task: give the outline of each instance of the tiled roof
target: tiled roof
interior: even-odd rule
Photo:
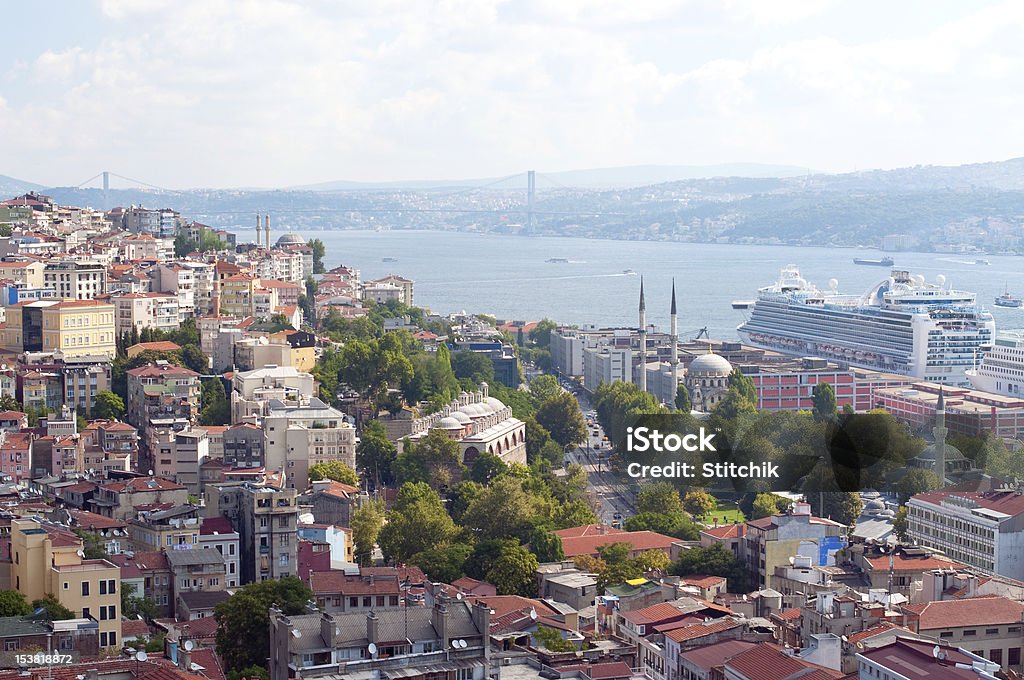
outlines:
[[[687,615],[687,613],[667,602],[663,602],[639,609],[622,613],[621,615],[623,619],[638,625],[653,624],[680,618]]]
[[[884,621],[876,625],[859,632],[853,633],[847,636],[848,642],[852,645],[856,645],[862,641],[878,635],[886,633],[893,630],[910,632],[908,629],[898,626],[887,621]]]
[[[723,665],[726,660],[738,655],[754,647],[758,643],[742,640],[727,640],[720,642],[706,645],[681,653],[680,656],[692,664],[706,671]]]
[[[660,550],[668,549],[677,539],[650,531],[618,532],[612,535],[592,535],[562,538],[562,546],[565,557],[569,558],[581,555],[596,555],[600,546],[618,543],[627,543],[633,551]]]
[[[930,630],[990,625],[1020,624],[1024,611],[1024,603],[1014,601],[1004,597],[984,596],[973,598],[938,601],[904,606],[903,611],[914,616],[917,620],[917,630],[921,631]]]
[[[700,533],[713,537],[720,540],[725,540],[735,538],[741,538],[745,535],[746,525],[738,523],[729,525],[722,525],[715,527],[702,530]]]
[[[918,494],[912,499],[925,501],[937,505],[947,498],[953,496],[971,501],[979,507],[1000,512],[1012,516],[1016,516],[1024,512],[1024,495],[1018,494],[1014,491],[1006,491],[972,492],[955,490],[951,492],[949,489]]]
[[[358,493],[358,488],[342,483],[330,479],[330,484],[321,485],[317,493],[321,493],[329,496],[341,499],[347,499]]]
[[[127,639],[139,637],[151,637],[151,632],[149,626],[145,621],[134,619],[126,619],[122,621],[122,638]]]
[[[694,576],[684,577],[680,579],[680,585],[689,585],[705,589],[714,587],[725,583],[727,579],[725,577],[717,576],[698,575]]]
[[[140,348],[144,351],[176,351],[181,349],[181,346],[171,341],[155,341],[153,342],[140,342],[128,348],[130,350],[136,348]]]
[[[842,678],[844,674],[838,671],[830,671],[785,654],[779,647],[768,643],[762,643],[726,661],[725,666],[735,674],[750,680],[788,680],[811,677],[808,671],[817,670],[826,674],[816,676],[822,680],[833,678]]]
[[[133,478],[116,482],[109,482],[102,485],[104,489],[114,492],[120,493],[125,492],[131,492],[135,493],[140,492],[163,490],[184,490],[186,487],[167,479],[156,477],[143,477],[141,478]]]
[[[615,528],[602,524],[590,524],[581,526],[557,530],[550,532],[561,538],[573,538],[585,536],[600,535],[617,534],[624,533],[623,530]]]
[[[665,633],[666,637],[671,639],[678,643],[696,639],[706,636],[734,629],[744,625],[740,621],[729,617],[707,622],[695,624],[671,631]]]
[[[902,552],[891,555],[884,555],[865,559],[873,571],[885,572],[890,569],[890,558],[894,571],[923,571],[944,568],[964,569],[965,566],[945,557],[929,555],[924,557],[909,557]]]
[[[344,596],[365,595],[400,595],[400,584],[397,576],[391,578],[383,577],[374,577],[372,583],[369,577],[348,575],[341,571],[315,571],[310,573],[310,586],[315,594],[328,594],[339,593]]]
[[[776,614],[777,618],[784,621],[793,620],[799,619],[801,615],[801,608],[792,608],[783,611],[783,612]]]

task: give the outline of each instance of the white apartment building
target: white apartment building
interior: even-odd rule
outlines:
[[[996,574],[1018,580],[1024,580],[1024,496],[1015,487],[979,493],[939,490],[915,495],[908,503],[909,537],[915,543],[942,551],[950,558],[986,573]]]
[[[58,298],[68,300],[92,300],[106,292],[106,268],[99,262],[66,259],[47,262],[43,270],[44,287],[53,288]]]
[[[266,437],[266,466],[268,471],[285,470],[289,488],[304,489],[309,485],[308,471],[311,464],[338,459],[354,468],[356,439],[355,428],[347,421],[344,413],[323,403],[320,399],[313,397],[304,405],[291,405],[285,402],[274,400],[269,403],[267,413],[263,419],[263,426]]]
[[[195,316],[195,275],[193,269],[189,267],[175,262],[159,265],[151,271],[152,286],[155,291],[174,294],[178,296],[179,322]]]
[[[116,309],[116,330],[118,334],[131,331],[133,327],[138,329],[151,328],[170,332],[180,326],[178,296],[166,293],[131,293],[111,296],[110,300]]]

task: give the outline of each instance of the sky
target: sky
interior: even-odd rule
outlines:
[[[272,0],[38,0],[5,3],[5,31],[0,43],[0,173],[46,185],[76,185],[105,170],[162,187],[284,187],[336,180],[373,181],[502,177],[533,168],[541,172],[647,164],[701,165],[746,162],[793,165],[828,172],[934,164],[950,165],[1024,157],[1024,2],[765,0],[380,0],[339,2]]]

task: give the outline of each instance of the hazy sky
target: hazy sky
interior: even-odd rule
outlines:
[[[1024,4],[947,1],[702,0],[420,0],[325,1],[165,0],[40,1],[4,3],[4,37],[0,42],[0,173],[46,184],[77,184],[105,169],[162,186],[284,186],[340,179],[369,180],[506,176],[531,168],[544,171],[640,164],[780,163],[829,171],[997,160],[1024,155]]]

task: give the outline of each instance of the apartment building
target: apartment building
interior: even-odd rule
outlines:
[[[120,568],[104,559],[85,560],[80,554],[83,548],[82,540],[69,530],[32,519],[16,519],[11,519],[12,586],[30,601],[51,595],[80,618],[92,618],[99,622],[99,647],[105,651],[115,652],[120,649],[121,631],[120,594],[119,590]]]
[[[355,468],[355,429],[347,420],[345,414],[314,397],[304,405],[272,400],[268,405],[268,411],[263,420],[263,428],[266,435],[266,465],[268,469],[286,471],[290,488],[305,489],[309,484],[308,470],[310,466],[318,462],[340,460],[351,467]]]
[[[225,516],[238,533],[240,554],[239,565],[241,585],[298,574],[296,527],[299,512],[295,489],[282,489],[246,482],[231,482],[218,484],[207,484],[205,491],[205,513],[207,517]]]
[[[127,409],[127,420],[139,430],[142,450],[154,458],[156,464],[173,465],[171,453],[173,434],[190,428],[196,422],[200,406],[200,387],[198,374],[189,369],[160,361],[154,364],[129,370],[127,377],[128,392]],[[165,444],[166,456],[160,450],[161,444]]]
[[[106,268],[103,263],[69,259],[57,260],[46,261],[43,272],[43,286],[54,289],[58,298],[65,300],[92,300],[106,293]]]
[[[175,330],[180,324],[179,301],[177,296],[169,293],[149,292],[147,293],[128,293],[110,296],[110,302],[116,307],[116,330],[117,334],[130,333],[133,328],[139,331],[145,328],[167,331]]]
[[[40,300],[6,306],[6,324],[0,331],[0,350],[18,354],[25,352],[52,352],[63,357],[98,356],[113,359],[116,353],[116,336],[115,309],[112,305],[92,300]]]

